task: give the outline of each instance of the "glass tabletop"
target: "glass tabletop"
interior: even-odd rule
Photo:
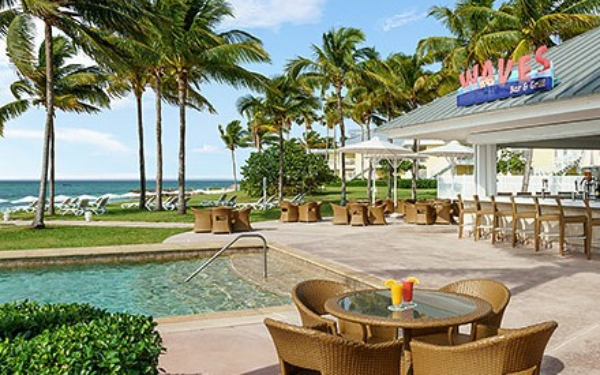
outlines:
[[[337,317],[369,324],[376,324],[389,325],[406,328],[417,328],[441,326],[452,324],[460,324],[473,321],[491,313],[491,306],[485,301],[468,296],[431,290],[415,290],[413,295],[414,307],[400,311],[390,311],[389,307],[391,303],[390,290],[385,290],[369,290],[347,293],[334,297],[327,301],[326,306],[327,311]]]

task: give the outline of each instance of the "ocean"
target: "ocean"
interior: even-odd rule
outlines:
[[[139,181],[133,180],[84,180],[80,181],[74,180],[56,180],[56,196],[63,195],[74,197],[84,195],[101,196],[107,194],[123,195],[134,190],[139,190]],[[39,181],[27,180],[29,181],[0,181],[0,211],[14,206],[26,204],[27,203],[10,203],[28,196],[38,197]],[[232,185],[234,181],[228,180],[190,180],[186,182],[186,190],[214,188],[225,188]],[[177,181],[173,180],[163,180],[163,189],[177,189]],[[155,181],[147,181],[147,190],[151,190],[155,188]]]

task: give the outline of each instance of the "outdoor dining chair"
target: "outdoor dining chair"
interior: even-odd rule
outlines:
[[[499,329],[496,335],[473,342],[455,346],[441,346],[415,340],[411,342],[411,351],[413,375],[505,375],[510,374],[517,375],[539,375],[544,352],[550,337],[558,326],[556,322],[550,321],[519,329]]]
[[[250,214],[252,210],[252,207],[248,207],[238,210],[232,211],[233,215],[233,231],[236,232],[252,231],[250,219]]]
[[[348,205],[350,217],[350,225],[355,226],[364,226],[368,225],[369,221],[368,216],[368,209],[366,205],[361,203],[349,203]]]
[[[315,222],[319,221],[318,219],[317,206],[317,202],[308,202],[299,206],[298,207],[298,221],[303,222]]]
[[[283,222],[297,222],[299,218],[299,210],[297,205],[291,202],[286,201],[282,201],[280,205],[281,209],[280,221]]]
[[[466,279],[454,282],[439,289],[440,291],[445,292],[461,294],[479,298],[489,303],[492,308],[492,313],[483,320],[472,323],[470,334],[463,334],[458,332],[458,327],[443,328],[434,330],[429,329],[420,333],[416,329],[413,334],[416,340],[439,344],[451,345],[463,343],[476,340],[490,335],[489,329],[496,329],[500,327],[506,307],[510,301],[511,294],[509,289],[502,283],[494,280],[486,279]]]
[[[212,233],[232,233],[233,229],[231,217],[231,213],[232,209],[229,207],[220,206],[212,209]]]
[[[210,210],[204,210],[192,209],[194,216],[194,226],[193,231],[196,233],[206,233],[211,232],[212,228],[212,215]]]
[[[387,223],[385,217],[385,209],[386,205],[384,201],[381,205],[368,208],[369,218],[369,224],[374,225],[387,225]]]
[[[331,203],[330,203],[333,213],[333,224],[338,225],[349,225],[350,223],[350,218],[349,211],[347,206],[341,206]]]
[[[323,326],[317,326],[313,328],[301,327],[267,318],[263,321],[267,327],[275,345],[279,359],[281,375],[288,375],[306,373],[301,370],[311,370],[323,375],[400,375],[402,366],[402,340],[395,340],[378,344],[369,344],[348,340],[338,336],[323,332]]]

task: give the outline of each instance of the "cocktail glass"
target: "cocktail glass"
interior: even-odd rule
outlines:
[[[413,292],[414,282],[410,281],[402,281],[402,304],[403,308],[412,308],[416,306],[416,305],[413,301]]]
[[[402,284],[394,284],[390,286],[390,292],[392,301],[392,305],[388,306],[388,309],[392,311],[401,311],[402,309]]]

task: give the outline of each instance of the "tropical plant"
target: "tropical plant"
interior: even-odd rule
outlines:
[[[344,91],[347,87],[349,77],[357,71],[357,64],[375,54],[371,48],[359,48],[359,45],[365,41],[365,35],[361,30],[354,28],[338,28],[322,34],[322,46],[312,45],[313,60],[302,57],[297,57],[288,64],[286,68],[291,77],[297,78],[303,75],[307,83],[313,87],[320,88],[324,92],[332,88],[336,97],[338,121],[340,128],[340,146],[345,147],[345,129],[344,116],[345,111],[343,105]],[[345,157],[342,153],[341,158],[341,203],[346,205],[346,180]]]
[[[268,126],[277,132],[279,149],[278,178],[278,192],[280,200],[283,199],[285,183],[284,175],[285,171],[283,158],[285,144],[284,134],[288,132],[294,119],[300,116],[302,110],[307,107],[307,102],[316,102],[317,99],[308,95],[300,87],[284,76],[276,76],[270,80],[267,91],[261,96],[247,95],[239,99],[237,104],[239,112],[248,115],[259,114],[259,117],[251,120],[257,125],[256,121],[265,121],[264,126]]]
[[[179,9],[170,20],[170,37],[162,43],[166,73],[176,79],[179,114],[178,201],[178,214],[185,214],[185,170],[186,108],[193,103],[195,109],[211,109],[209,101],[198,93],[190,89],[190,83],[198,87],[209,82],[227,83],[237,87],[248,87],[261,90],[264,85],[264,77],[241,66],[247,63],[265,62],[270,59],[258,39],[247,33],[236,30],[219,32],[215,30],[225,18],[232,16],[231,8],[225,0],[169,0],[168,5]]]
[[[248,147],[250,143],[250,136],[247,130],[243,129],[239,120],[234,120],[227,124],[225,128],[219,124],[218,128],[221,138],[231,153],[234,184],[234,188],[237,192],[238,187],[235,152],[235,148],[241,148]]]
[[[520,174],[524,172],[526,159],[523,151],[516,151],[508,149],[502,149],[499,157],[497,161],[497,172],[504,174]]]
[[[322,185],[333,181],[334,177],[323,156],[315,153],[306,153],[295,138],[285,142],[284,151],[285,176],[284,185],[284,193],[292,195],[299,193],[313,193]],[[263,178],[267,178],[267,194],[275,194],[279,189],[277,166],[279,162],[280,146],[274,145],[267,148],[261,153],[256,152],[252,153],[242,168],[243,179],[240,188],[252,196],[261,196]]]
[[[33,28],[26,18],[20,18],[20,22],[11,23],[6,34],[8,55],[17,71],[19,79],[11,85],[11,91],[16,100],[0,107],[0,128],[8,121],[17,117],[33,107],[46,107],[47,103],[46,93],[46,50],[45,41],[41,44],[36,55],[33,43]],[[53,38],[53,80],[55,84],[54,97],[55,108],[61,111],[80,113],[98,113],[100,109],[109,107],[110,101],[109,97],[105,91],[107,84],[106,74],[96,66],[85,67],[79,64],[67,64],[67,61],[76,55],[78,49],[64,37],[60,36]],[[49,214],[54,215],[55,150],[56,146],[54,122],[50,133],[49,156],[50,175],[49,208]]]
[[[108,56],[119,59],[98,29],[104,29],[116,34],[140,32],[145,28],[147,17],[143,10],[142,0],[133,1],[105,0],[101,2],[93,0],[53,1],[41,0],[12,0],[0,2],[0,33],[5,35],[12,23],[27,23],[32,26],[34,18],[41,20],[44,25],[44,32],[46,63],[46,122],[44,130],[44,137],[43,158],[37,207],[35,216],[31,226],[35,228],[44,228],[44,215],[50,155],[50,148],[55,112],[55,95],[53,44],[53,31],[55,27],[62,31],[71,41],[81,47],[86,54],[98,59],[103,59]],[[23,36],[23,40],[32,40],[32,33]]]

